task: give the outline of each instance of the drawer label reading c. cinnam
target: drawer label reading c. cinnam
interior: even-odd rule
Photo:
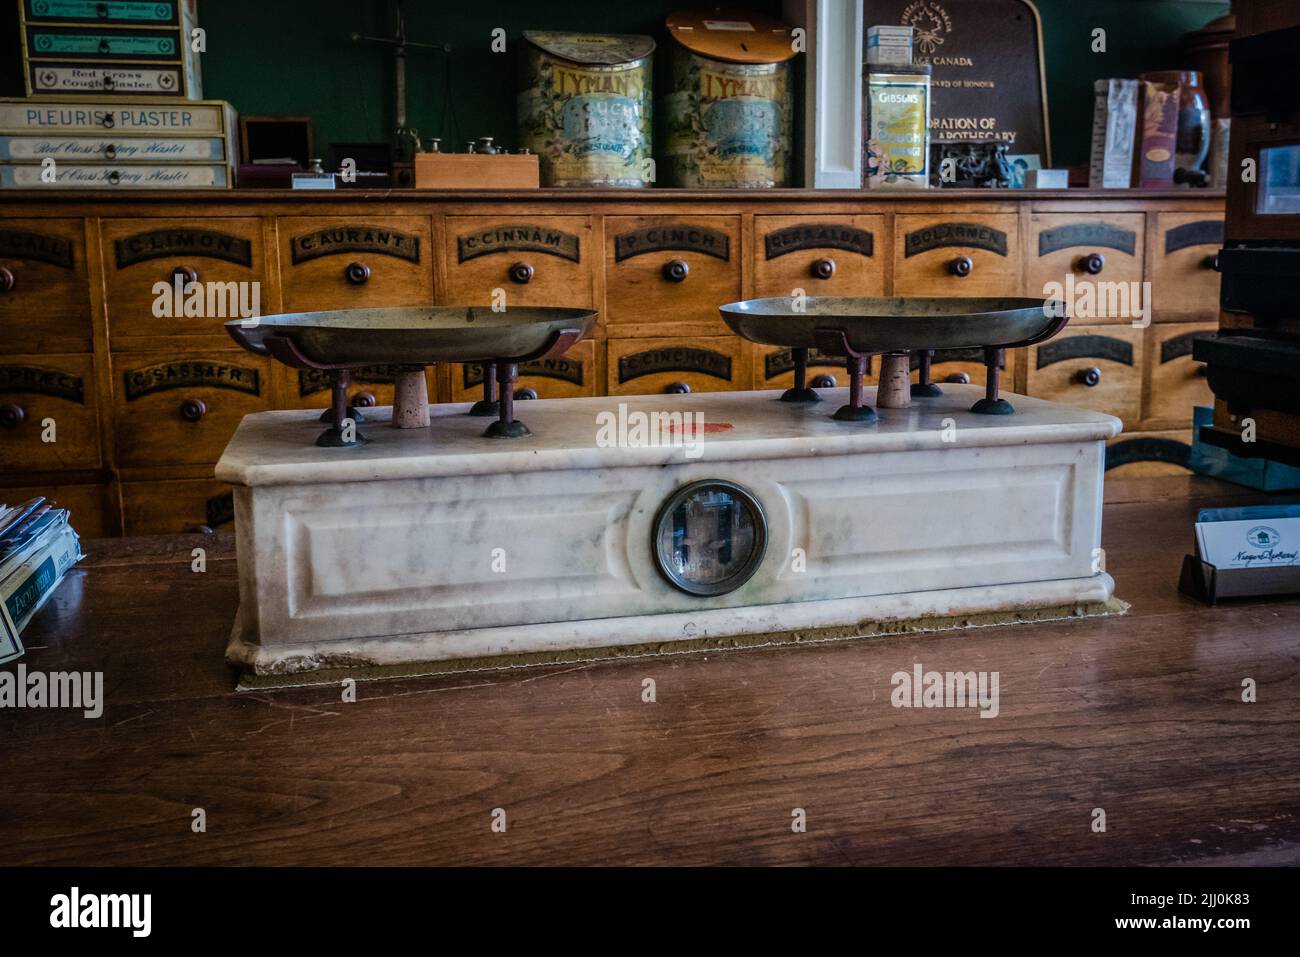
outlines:
[[[124,394],[128,402],[153,393],[181,388],[216,388],[260,396],[260,370],[202,358],[162,363],[124,371],[123,376]]]
[[[580,261],[580,241],[577,235],[547,226],[528,224],[494,226],[457,236],[458,262],[462,263],[481,256],[504,252],[533,252],[553,256],[576,263]]]

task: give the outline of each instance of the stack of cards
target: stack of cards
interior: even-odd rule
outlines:
[[[0,664],[23,655],[20,632],[50,596],[71,566],[82,557],[78,536],[68,523],[69,512],[39,497],[17,506],[0,505]]]

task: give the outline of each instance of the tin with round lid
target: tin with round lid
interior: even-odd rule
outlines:
[[[674,40],[671,69],[672,87],[664,102],[669,180],[673,186],[704,188],[768,188],[790,185],[793,118],[793,103],[790,62],[796,52],[791,29],[779,20],[760,14],[728,12],[684,12],[671,15],[666,24]]]
[[[653,181],[652,142],[652,89],[651,56],[656,44],[647,36],[525,31],[522,45],[517,113],[520,144],[538,155],[542,186],[603,187],[642,187]]]

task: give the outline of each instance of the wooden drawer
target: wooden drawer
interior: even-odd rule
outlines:
[[[93,356],[86,354],[69,355],[8,356],[0,361],[0,472],[28,472],[99,468],[101,461]]]
[[[572,216],[538,217],[491,217],[447,216],[446,223],[448,278],[441,300],[454,305],[530,305],[589,307],[595,302],[592,284],[591,226],[588,217]]]
[[[276,397],[275,406],[282,408],[325,408],[331,405],[331,380],[328,372],[313,370],[286,369],[286,394]],[[402,369],[396,365],[379,365],[360,368],[350,374],[349,403],[360,410],[376,406],[390,406],[393,401],[395,375]],[[426,381],[430,402],[436,397],[432,368],[426,368]],[[387,413],[381,418],[387,423]]]
[[[69,219],[0,219],[0,355],[89,352],[92,347],[92,328],[83,220]]]
[[[71,514],[69,520],[72,527],[82,539],[100,538],[121,533],[114,486],[101,484],[74,484],[7,487],[0,488],[0,500],[12,504],[20,503],[41,495],[57,507],[68,509]]]
[[[516,398],[535,398],[524,391],[532,390],[539,399],[595,396],[600,394],[595,360],[597,344],[594,340],[587,339],[576,343],[562,357],[536,360],[520,364],[516,388]],[[453,364],[451,368],[451,402],[471,402],[483,398],[482,369],[478,364]]]
[[[792,388],[794,383],[793,350],[779,347],[750,344],[753,388],[763,390]],[[835,381],[835,387],[846,386],[848,381],[844,358],[824,356],[815,350],[810,350],[808,370],[808,384],[812,386],[812,380],[819,376],[831,376]],[[864,381],[874,383],[878,369],[877,356],[868,358],[868,374]]]
[[[1154,218],[1156,227],[1150,231],[1148,254],[1152,287],[1152,321],[1184,321],[1197,318],[1210,319],[1218,317],[1220,278],[1211,263],[1223,244],[1223,222],[1221,217],[1208,217],[1203,213],[1159,213]]]
[[[1212,406],[1214,398],[1205,378],[1205,365],[1192,359],[1192,347],[1195,339],[1213,337],[1217,332],[1217,325],[1212,323],[1196,324],[1168,324],[1154,325],[1148,328],[1146,345],[1150,375],[1142,423],[1142,429],[1188,428],[1191,424],[1194,406]]]
[[[215,463],[244,415],[272,408],[271,363],[241,351],[213,351],[170,353],[113,354],[114,396],[114,425],[117,465],[125,467]]]
[[[1138,315],[1135,307],[1141,302],[1132,298],[1132,285],[1124,291],[1124,298],[1111,294],[1109,283],[1139,283],[1143,280],[1144,214],[1109,214],[1083,212],[1072,214],[1034,214],[1030,220],[1026,290],[1032,296],[1048,296],[1047,286],[1053,283],[1065,293],[1069,276],[1073,276],[1074,289],[1073,304],[1095,303],[1091,316],[1074,316],[1075,320],[1091,324],[1132,322]]]
[[[433,268],[428,216],[366,216],[360,213],[346,217],[283,217],[278,220],[278,239],[284,310],[288,312],[381,306],[406,306],[429,305],[434,302]]]
[[[692,392],[728,391],[749,388],[749,371],[744,360],[744,341],[734,336],[608,340],[607,345],[607,395],[637,395],[667,393],[683,383]]]
[[[123,523],[126,535],[163,534],[204,531],[234,531],[233,491],[231,486],[211,479],[139,482],[122,483]]]
[[[608,335],[637,336],[653,330],[655,334],[680,335],[723,334],[729,332],[718,314],[718,306],[741,299],[740,216],[722,216],[606,217],[606,294]]]
[[[995,214],[899,215],[895,220],[894,249],[894,295],[968,296],[1015,296],[1020,294],[1020,250],[1017,214]],[[955,273],[956,263],[969,261],[970,271],[965,277]]]
[[[755,217],[755,297],[794,296],[796,289],[803,289],[808,296],[883,296],[885,291],[885,262],[888,248],[884,243],[884,217],[880,215],[843,216],[786,216],[760,215]]]
[[[1188,464],[1193,438],[1191,429],[1152,432],[1124,433],[1108,441],[1105,467],[1109,478],[1139,478],[1170,475],[1188,475]]]
[[[1140,420],[1144,331],[1131,326],[1070,326],[1065,333],[1027,350],[1027,390],[1029,395],[1114,415],[1128,424],[1137,424]],[[1088,385],[1089,373],[1096,373],[1095,384]]]
[[[166,219],[105,219],[101,226],[105,274],[105,291],[111,347],[119,349],[130,345],[131,338],[153,342],[159,337],[215,336],[229,342],[222,325],[228,319],[274,312],[269,306],[261,221],[256,218],[208,218],[196,225],[194,220]],[[174,288],[174,277],[179,273],[184,283],[199,282],[203,296],[182,294],[180,302],[172,291],[160,297],[154,286],[161,281]]]

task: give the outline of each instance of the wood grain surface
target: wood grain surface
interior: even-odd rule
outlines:
[[[237,694],[222,655],[237,596],[231,538],[182,536],[99,541],[28,630],[28,669],[104,671],[107,705],[99,721],[65,710],[0,710],[4,765],[0,788],[0,864],[931,864],[1300,863],[1300,600],[1270,600],[1205,608],[1175,591],[1179,562],[1191,545],[1195,507],[1263,500],[1245,490],[1198,477],[1110,482],[1104,541],[1108,568],[1132,609],[1128,616],[691,657],[681,656],[357,685],[357,702],[343,703],[338,687]],[[918,662],[927,670],[998,671],[1001,714],[988,720],[972,709],[896,709],[890,705],[891,675]],[[208,549],[206,573],[191,572],[192,548]],[[1240,701],[1245,677],[1258,683],[1258,703]],[[207,833],[191,832],[191,812],[206,810]],[[795,808],[807,811],[807,833],[791,831]],[[1090,828],[1097,807],[1106,810],[1106,833]],[[506,833],[490,828],[496,808],[506,811]],[[656,702],[641,700],[646,677],[656,681]]]

